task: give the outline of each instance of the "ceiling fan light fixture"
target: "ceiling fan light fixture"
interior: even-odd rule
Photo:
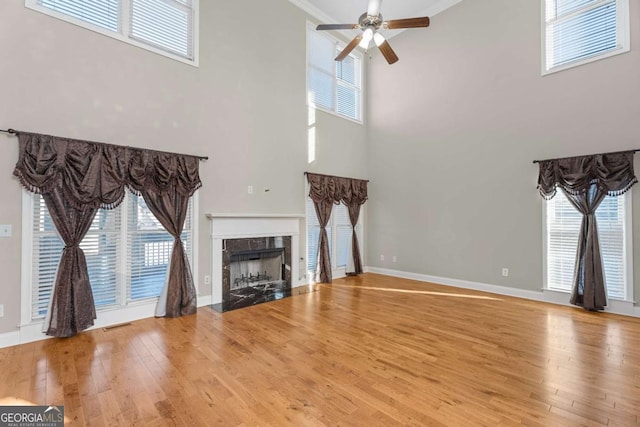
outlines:
[[[367,27],[364,31],[363,33],[361,42],[359,44],[360,47],[367,50],[371,41],[374,37],[374,29],[371,27]]]
[[[381,34],[376,32],[373,36],[374,43],[379,47],[380,45],[386,41],[385,37]]]

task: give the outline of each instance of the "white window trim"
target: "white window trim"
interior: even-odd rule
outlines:
[[[625,235],[624,244],[625,251],[626,283],[626,299],[618,299],[607,295],[607,300],[635,303],[634,294],[633,261],[633,238],[632,191],[627,191],[624,196],[625,198],[625,227],[624,231]],[[547,265],[547,250],[548,244],[547,221],[547,201],[543,199],[542,208],[542,228],[543,238],[542,253],[543,275],[543,292],[562,294],[570,294],[570,291],[549,288],[548,284]]]
[[[364,56],[357,46],[349,55],[360,59],[361,77],[359,104],[358,106],[360,113],[360,120],[356,119],[340,114],[335,110],[313,104],[309,102],[308,90],[309,84],[309,64],[310,60],[309,53],[310,52],[309,45],[308,30],[316,31],[317,24],[307,20],[307,31],[305,32],[306,42],[305,86],[305,97],[307,107],[312,109],[321,111],[357,124],[363,125],[365,112],[363,108],[365,92],[364,89],[365,85]],[[333,40],[339,49],[344,49],[348,43],[326,32],[325,36]],[[337,82],[334,97],[337,101]],[[331,79],[338,80],[334,72]]]
[[[33,261],[32,257],[33,251],[33,220],[34,194],[22,189],[22,220],[21,283],[21,319],[19,327],[42,326],[45,319],[32,320],[32,273]],[[158,298],[150,298],[137,301],[127,302],[127,286],[121,286],[120,305],[107,307],[97,310],[98,318],[94,327],[102,327],[147,317],[152,317],[155,312],[155,308]],[[200,295],[198,283],[198,270],[199,198],[197,190],[192,197],[193,218],[191,222],[192,226],[192,260],[191,267],[194,284],[198,296]],[[122,216],[121,229],[126,230],[127,216],[126,211]],[[120,261],[126,270],[126,257],[122,256]],[[124,317],[118,314],[123,313]]]
[[[547,40],[546,7],[547,0],[541,0],[541,6],[541,75],[544,76],[590,63],[628,52],[631,50],[630,31],[630,25],[629,14],[630,12],[628,0],[617,0],[617,27],[619,31],[618,36],[618,47],[603,53],[598,53],[586,58],[583,58],[547,69],[547,56],[546,52]],[[594,5],[591,7],[597,7],[606,0],[601,0],[601,2]]]
[[[193,25],[193,59],[189,59],[155,47],[149,44],[143,43],[126,35],[129,30],[129,20],[121,17],[120,21],[123,26],[122,33],[109,30],[79,19],[43,6],[39,5],[36,0],[25,0],[25,7],[75,25],[84,28],[120,41],[172,59],[195,67],[199,67],[199,0],[193,0],[192,10],[194,14]],[[128,11],[130,0],[123,0],[123,10]]]

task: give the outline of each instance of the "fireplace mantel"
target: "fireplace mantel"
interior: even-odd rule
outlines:
[[[228,239],[263,237],[291,236],[292,269],[291,274],[291,286],[296,287],[301,285],[303,281],[299,273],[301,264],[297,261],[300,257],[299,240],[301,222],[306,216],[302,214],[277,214],[231,213],[207,213],[207,217],[211,223],[211,266],[212,304],[222,303],[222,260],[223,240]]]

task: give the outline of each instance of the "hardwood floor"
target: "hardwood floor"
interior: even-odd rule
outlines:
[[[91,331],[69,339],[53,339],[0,350],[0,399],[21,399],[38,404],[64,404],[69,425],[195,425],[353,426],[432,425],[627,426],[640,425],[640,319],[605,314],[370,274],[354,278],[341,279],[314,292],[222,314],[205,307],[192,316],[176,319],[146,319],[121,328]]]

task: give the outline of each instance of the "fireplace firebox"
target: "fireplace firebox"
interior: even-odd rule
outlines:
[[[216,310],[223,312],[283,298],[291,295],[291,236],[268,237],[235,239],[226,239],[222,241],[223,246],[222,267],[222,303],[211,306]]]

